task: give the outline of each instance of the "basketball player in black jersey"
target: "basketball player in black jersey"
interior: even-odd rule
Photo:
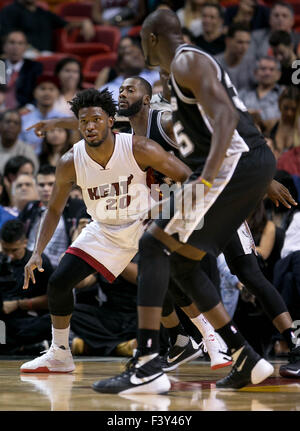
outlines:
[[[158,393],[162,390],[154,383],[160,376],[158,362],[160,317],[163,300],[168,287],[170,275],[174,276],[182,289],[188,287],[188,293],[230,348],[234,365],[229,375],[215,383],[218,388],[240,388],[250,383],[258,384],[272,374],[274,368],[256,353],[246,341],[226,312],[213,285],[203,273],[195,275],[196,262],[208,252],[217,255],[228,245],[239,227],[265,194],[275,171],[275,159],[238,96],[228,76],[211,56],[192,46],[184,45],[179,20],[174,12],[167,10],[158,10],[146,17],[141,32],[143,49],[148,66],[159,67],[171,74],[172,96],[171,103],[173,112],[174,132],[184,160],[194,171],[189,180],[191,184],[204,184],[204,210],[196,213],[198,223],[205,216],[203,227],[192,231],[185,229],[185,219],[181,223],[174,217],[169,220],[156,220],[140,240],[140,254],[138,302],[139,319],[138,342],[138,353],[127,372],[113,378],[97,382],[92,386],[99,392],[129,393],[142,392],[147,385],[149,390]],[[184,245],[186,252],[186,259],[178,253]]]
[[[277,329],[285,338],[290,349],[294,348],[294,341],[291,317],[282,298],[276,289],[263,275],[254,252],[249,254],[245,253],[240,236],[236,234],[223,251],[227,262],[232,272],[236,274],[239,279],[251,293],[257,297],[266,313]],[[145,136],[157,142],[167,151],[174,151],[176,157],[181,156],[173,133],[173,122],[169,111],[159,111],[150,109],[150,102],[152,91],[150,84],[141,77],[136,76],[126,79],[120,87],[119,96],[119,115],[128,117],[133,130],[135,134]],[[286,188],[273,179],[268,188],[268,196],[275,204],[279,200],[288,208],[296,203]],[[173,281],[170,286],[176,303],[187,311],[190,318],[194,318],[196,309],[191,307],[192,315],[189,309],[193,302],[183,292],[179,293]],[[176,361],[176,365],[186,360],[188,354],[194,358],[196,350],[191,342],[187,347],[188,352],[181,352],[180,358]],[[173,311],[172,305],[169,300],[170,295],[166,295],[162,313],[164,317],[163,321],[167,322],[168,313]],[[174,369],[174,361],[171,368]],[[176,348],[177,354],[180,349]],[[182,347],[182,351],[186,350]]]

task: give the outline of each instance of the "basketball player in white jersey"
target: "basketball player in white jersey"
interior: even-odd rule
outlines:
[[[146,169],[151,167],[178,182],[184,182],[189,176],[191,172],[187,166],[173,155],[163,150],[158,144],[146,138],[128,134],[114,134],[111,129],[113,125],[116,108],[110,93],[106,90],[99,92],[93,88],[81,92],[71,101],[71,108],[79,122],[79,129],[83,137],[78,143],[61,158],[56,170],[56,180],[48,208],[41,222],[32,256],[25,268],[24,290],[27,288],[30,279],[35,283],[34,270],[43,271],[41,255],[54,232],[72,187],[76,183],[82,188],[83,196],[87,209],[93,220],[82,232],[67,250],[58,267],[50,279],[48,289],[49,307],[52,320],[52,331],[53,337],[50,349],[43,355],[21,366],[21,372],[72,372],[75,368],[69,345],[69,324],[73,308],[73,299],[72,288],[87,276],[98,271],[111,282],[124,270],[138,250],[138,243],[144,229],[141,217],[145,210],[144,202],[148,203],[149,192],[146,186]]]

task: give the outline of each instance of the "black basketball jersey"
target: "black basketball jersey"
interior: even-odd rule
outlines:
[[[161,117],[164,111],[150,109],[148,119],[148,124],[146,137],[153,140],[159,144],[163,147],[165,151],[173,151],[176,156],[180,155],[178,151],[179,147],[178,144],[169,138],[169,137],[165,132],[161,124]]]
[[[159,144],[163,147],[165,151],[172,151],[175,155],[175,156],[179,157],[179,152],[177,143],[170,139],[163,129],[161,123],[161,117],[164,111],[149,109],[148,123],[146,137],[151,139]],[[165,176],[159,172],[151,170],[151,174],[153,175],[153,179],[148,183],[153,182],[157,184],[163,184]]]
[[[203,165],[210,150],[211,140],[213,131],[212,122],[204,111],[203,107],[199,104],[195,98],[185,95],[176,82],[171,72],[170,86],[171,84],[171,104],[173,116],[174,132],[179,148],[181,158],[193,171],[197,167]],[[175,58],[185,51],[192,51],[201,55],[205,55],[214,65],[217,71],[217,76],[235,107],[239,115],[239,121],[234,133],[229,147],[225,155],[229,155],[240,152],[245,152],[265,143],[264,137],[259,132],[245,106],[241,100],[227,73],[212,56],[195,46],[185,44],[178,47],[175,54]]]

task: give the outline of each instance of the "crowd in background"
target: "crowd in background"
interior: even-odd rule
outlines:
[[[238,92],[240,106],[246,106],[277,160],[276,179],[288,188],[296,201],[300,202],[300,5],[297,1],[284,2],[249,0],[232,1],[178,0],[96,0],[90,4],[90,17],[70,17],[60,14],[62,4],[72,3],[58,0],[39,2],[35,0],[16,0],[12,1],[0,1],[1,58],[5,64],[5,76],[0,76],[0,235],[2,252],[0,256],[0,320],[4,320],[9,328],[7,346],[1,346],[0,353],[13,354],[28,353],[33,354],[51,339],[50,318],[47,309],[47,280],[57,265],[62,254],[89,220],[79,188],[74,187],[55,233],[44,252],[44,273],[39,274],[38,288],[32,285],[28,291],[23,291],[23,269],[31,254],[40,219],[49,201],[55,178],[55,168],[59,159],[79,138],[77,131],[56,128],[47,132],[44,137],[38,137],[30,127],[37,122],[48,119],[72,116],[68,103],[79,90],[91,87],[102,89],[108,87],[117,102],[120,85],[126,77],[141,75],[153,86],[153,106],[170,109],[164,93],[165,81],[159,71],[146,68],[139,38],[140,25],[147,14],[158,8],[170,8],[176,12],[181,23],[186,43],[192,43],[213,56],[224,68]],[[134,339],[136,323],[136,278],[137,266],[135,260],[110,288],[100,275],[91,277],[75,289],[74,298],[76,305],[71,324],[74,352],[94,354],[128,354],[129,350],[122,350],[124,342]],[[265,275],[281,293],[294,320],[300,319],[300,213],[297,208],[277,207],[265,199],[249,217],[248,222],[253,234],[261,267]],[[228,311],[256,350],[266,355],[284,355],[288,349],[268,321],[255,297],[251,296],[235,276],[231,274],[221,254],[217,261],[220,274],[220,293]],[[118,42],[113,53],[104,51],[98,68],[92,79],[87,68],[89,58],[83,54],[62,50],[62,39],[76,36],[83,47],[107,42],[98,38],[99,28],[117,28]],[[48,58],[56,59],[51,70],[45,65]]]

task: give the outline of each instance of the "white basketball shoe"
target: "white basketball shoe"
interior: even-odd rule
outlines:
[[[53,342],[49,349],[41,356],[31,361],[24,363],[20,368],[20,372],[25,373],[68,373],[74,371],[75,367],[72,355],[70,349],[64,349],[55,345],[54,346]]]

